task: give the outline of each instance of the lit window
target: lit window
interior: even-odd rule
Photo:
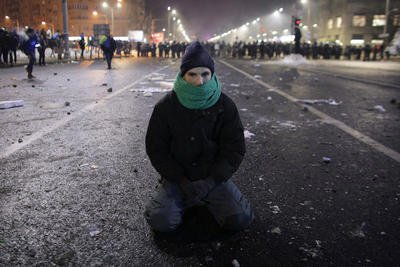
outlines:
[[[393,26],[400,26],[400,14],[397,14],[393,16]]]
[[[332,29],[333,27],[333,19],[329,19],[327,23],[327,25],[328,29]]]
[[[356,27],[364,27],[366,24],[366,16],[364,15],[354,15],[353,18],[353,26]]]
[[[373,27],[384,26],[386,23],[386,16],[384,15],[374,15],[373,17],[373,21],[372,25]]]
[[[336,20],[336,26],[337,28],[341,28],[342,24],[342,17],[337,17]]]

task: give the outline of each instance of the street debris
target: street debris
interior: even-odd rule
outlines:
[[[70,102],[66,101],[65,104],[65,106],[70,106]]]
[[[281,212],[280,208],[278,208],[280,207],[276,205],[274,206],[270,206],[270,209],[271,207],[273,211],[271,211],[275,214],[277,214]]]
[[[252,66],[256,67],[260,67],[262,65],[258,64],[255,64]]]
[[[67,111],[67,115],[70,115],[72,113],[68,112]]]
[[[113,91],[112,87],[111,87],[107,89],[107,92],[112,92]]]
[[[100,234],[101,231],[99,230],[92,230],[94,231],[90,231],[89,233],[91,237],[93,237],[99,234]]]
[[[237,84],[231,83],[230,86],[233,87],[239,87],[240,85],[241,84]]]
[[[323,157],[322,159],[324,163],[330,163],[331,162],[331,158],[329,157]]]
[[[23,141],[22,137],[21,139],[20,137],[18,140],[18,143],[22,143]]]
[[[107,86],[108,84],[107,83],[103,83],[102,86]]]
[[[383,106],[379,105],[375,105],[374,108],[376,110],[380,112],[386,112],[386,111]]]
[[[304,247],[300,247],[299,250],[302,251],[308,256],[312,258],[316,258],[321,256],[322,252],[320,251],[321,247],[321,241],[317,240],[316,241],[316,247],[309,247],[306,243]]]
[[[233,261],[232,259],[232,266],[235,267],[240,267],[240,262],[239,264],[238,260],[234,259]]]
[[[13,100],[9,101],[0,101],[0,109],[7,109],[11,108],[24,106],[24,101],[22,100]]]
[[[308,112],[306,111],[308,111],[308,107],[307,106],[303,106],[302,111]]]
[[[55,75],[59,74],[55,72],[54,75]]]
[[[147,97],[151,97],[153,94],[150,92],[145,92],[144,91],[143,96]]]
[[[255,135],[247,130],[244,130],[244,137],[248,139],[249,139],[253,136]]]
[[[273,234],[277,234],[280,235],[281,233],[281,229],[278,227],[276,227],[272,229],[271,230],[270,232]]]
[[[98,166],[96,165],[91,165],[90,168],[93,169],[98,169]]]
[[[35,85],[32,85],[32,88],[35,88]]]
[[[158,82],[161,88],[165,89],[172,90],[173,86],[173,82],[172,82],[160,81],[162,82]]]
[[[256,79],[260,79],[263,78],[259,75],[254,75],[253,77]]]
[[[15,84],[13,84],[12,87],[14,87],[14,88],[18,86]]]
[[[280,122],[279,125],[283,127],[294,129],[297,127],[294,123],[293,121],[289,121],[285,122]]]
[[[365,238],[366,236],[365,231],[364,233],[364,229],[366,225],[366,223],[364,222],[362,222],[361,226],[358,227],[352,231],[349,232],[349,234],[353,237]]]
[[[338,102],[331,98],[327,99],[313,99],[315,100],[309,99],[297,99],[297,101],[295,102],[303,103],[308,105],[319,104],[319,103],[324,104],[334,105],[338,105],[342,104],[342,101]]]

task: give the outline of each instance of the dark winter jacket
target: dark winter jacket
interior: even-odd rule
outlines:
[[[173,90],[160,100],[156,105],[151,116],[146,137],[146,151],[153,165],[162,177],[172,182],[178,182],[184,177],[194,181],[211,176],[218,183],[228,180],[238,168],[245,154],[245,145],[242,124],[236,107],[233,101],[223,93],[215,105],[205,110],[190,110],[180,104],[175,92]]]

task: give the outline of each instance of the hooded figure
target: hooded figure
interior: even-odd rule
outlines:
[[[182,223],[183,214],[189,207],[204,205],[213,216],[222,229],[233,230],[239,230],[248,226],[254,217],[248,201],[231,180],[232,175],[236,172],[245,154],[245,144],[242,124],[236,106],[232,100],[221,91],[221,86],[214,68],[214,62],[204,47],[198,42],[194,42],[187,47],[181,63],[180,70],[175,80],[173,90],[161,99],[155,106],[149,122],[146,137],[146,151],[154,167],[161,177],[160,185],[146,206],[145,217],[152,229],[157,232],[175,232]]]

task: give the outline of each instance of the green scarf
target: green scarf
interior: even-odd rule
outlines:
[[[185,107],[189,109],[206,109],[214,105],[218,100],[221,94],[221,88],[220,83],[216,75],[214,73],[210,80],[206,83],[200,86],[195,86],[188,83],[181,77],[179,72],[175,81],[173,90],[176,92],[179,102]]]

